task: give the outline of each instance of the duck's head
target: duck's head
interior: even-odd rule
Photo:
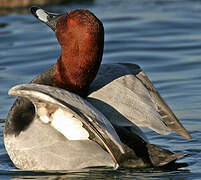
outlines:
[[[36,7],[32,7],[31,11],[34,16],[41,21],[47,24],[55,33],[62,50],[61,56],[57,62],[55,75],[54,86],[66,89],[82,96],[86,96],[89,86],[95,77],[98,71],[102,58],[104,43],[104,30],[103,26],[101,22],[94,14],[87,10],[81,9],[74,10],[67,13],[61,15],[50,13],[40,8]]]

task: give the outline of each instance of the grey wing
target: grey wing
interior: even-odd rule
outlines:
[[[19,85],[14,87],[9,90],[9,95],[22,96],[30,99],[36,107],[36,115],[37,113],[37,104],[41,103],[46,103],[54,105],[59,107],[67,111],[70,111],[74,116],[85,124],[99,139],[101,141],[112,157],[115,162],[115,158],[116,159],[113,155],[112,148],[110,143],[113,142],[112,146],[117,148],[121,153],[125,153],[122,147],[121,142],[113,127],[110,122],[106,119],[102,113],[97,110],[89,103],[78,95],[71,93],[62,89],[57,88],[49,86],[36,84],[25,84],[23,85]]]
[[[188,132],[179,121],[168,105],[165,102],[151,82],[146,74],[142,70],[136,73],[136,70],[135,65],[131,64],[125,64],[121,64],[127,67],[132,74],[136,76],[137,80],[138,78],[146,88],[148,91],[156,107],[157,112],[159,113],[162,118],[162,120],[167,126],[169,128],[174,131],[178,134],[188,139],[192,139],[191,135]]]
[[[155,99],[150,91],[144,83],[138,76],[142,71],[138,65],[132,64],[105,64],[102,65],[97,77],[93,83],[91,87],[91,91],[89,97],[89,101],[98,109],[109,119],[112,124],[119,126],[142,126],[147,127],[161,134],[166,134],[170,133],[169,128],[172,128],[163,120],[164,116],[161,115],[156,105]],[[143,139],[144,135],[138,131],[138,135],[140,135]],[[165,104],[163,100],[161,104]],[[152,83],[150,87],[153,87]]]
[[[157,110],[161,116],[163,120],[167,126],[168,127],[172,130],[176,132],[178,134],[188,139],[192,139],[191,135],[188,132],[179,121],[177,118],[166,103],[165,102],[153,85],[149,79],[143,71],[139,73],[136,76],[144,85],[148,90],[157,108]]]
[[[141,71],[136,74],[136,72],[135,68],[133,68],[131,64],[123,64],[128,67],[131,72],[136,75],[136,76],[143,84],[146,87],[150,94],[158,112],[161,116],[163,121],[170,129],[174,131],[178,134],[188,139],[192,139],[191,135],[188,132],[179,121],[168,105],[165,102],[151,82],[146,74],[142,71]]]

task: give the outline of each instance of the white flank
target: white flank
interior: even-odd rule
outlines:
[[[46,22],[48,21],[47,16],[48,18],[48,15],[44,10],[40,9],[39,8],[36,12],[36,14],[41,21]]]
[[[73,116],[73,115],[67,112],[66,112],[59,108],[53,113],[51,117],[52,121],[51,120],[51,125],[61,133],[68,139],[71,140],[89,140],[89,134],[82,126],[82,122],[74,117]]]

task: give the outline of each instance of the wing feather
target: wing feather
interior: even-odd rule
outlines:
[[[142,126],[147,127],[161,134],[167,134],[170,132],[169,128],[179,134],[189,139],[191,139],[190,135],[187,131],[181,124],[168,106],[164,101],[153,85],[145,74],[142,70],[138,65],[132,64],[120,63],[122,64],[103,64],[100,69],[97,77],[93,83],[91,87],[91,91],[89,95],[89,101],[106,116],[109,121],[116,126]]]
[[[192,139],[191,135],[188,132],[179,121],[168,105],[165,102],[156,89],[151,82],[148,77],[142,70],[137,73],[136,72],[135,68],[130,64],[125,64],[123,65],[127,66],[132,73],[133,74],[140,80],[147,89],[149,92],[152,98],[152,99],[156,106],[156,108],[158,112],[161,116],[163,121],[170,129],[174,131],[178,134],[188,139]]]
[[[139,73],[136,76],[145,86],[148,90],[155,104],[156,104],[157,110],[161,116],[163,120],[167,126],[178,134],[188,139],[192,139],[191,135],[188,132],[179,121],[167,104],[165,102],[153,85],[149,79],[143,71]]]
[[[35,104],[39,102],[52,104],[70,112],[74,114],[76,118],[80,119],[99,139],[103,144],[107,150],[110,154],[117,166],[118,166],[117,158],[113,151],[114,144],[119,151],[119,152],[124,153],[124,151],[120,140],[113,127],[110,122],[106,119],[102,113],[97,110],[88,102],[79,96],[77,95],[61,89],[49,86],[36,84],[21,84],[23,85],[18,85],[14,87],[9,90],[9,95],[21,96],[28,98]],[[113,142],[112,145],[109,143]]]

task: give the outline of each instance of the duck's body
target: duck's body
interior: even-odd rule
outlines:
[[[176,118],[170,109],[162,99],[147,77],[138,65],[130,64],[109,64],[101,65],[96,77],[96,75],[102,56],[102,50],[98,50],[95,46],[95,54],[100,54],[94,59],[98,59],[96,64],[91,63],[87,66],[94,67],[92,70],[88,71],[83,68],[83,73],[88,75],[79,83],[80,67],[84,67],[83,63],[76,67],[78,71],[75,76],[73,69],[64,79],[62,72],[65,76],[67,66],[72,67],[68,63],[60,62],[66,58],[63,53],[57,64],[53,66],[30,82],[32,84],[18,86],[10,90],[10,95],[22,96],[15,103],[9,113],[6,123],[4,133],[4,139],[6,148],[11,159],[17,167],[22,169],[43,170],[62,170],[75,169],[93,166],[132,167],[143,167],[164,166],[182,156],[182,154],[176,154],[149,143],[147,137],[137,126],[145,126],[161,134],[166,134],[170,133],[170,129],[187,138],[192,138]],[[37,16],[47,13],[39,9],[33,9]],[[81,132],[76,134],[64,133],[71,130]],[[63,41],[59,33],[59,42],[64,47]],[[69,117],[75,118],[67,124],[65,123]],[[78,23],[71,19],[68,21],[73,25]],[[103,48],[102,37],[98,41]],[[61,71],[62,63],[64,63],[65,68]],[[78,95],[80,95],[87,98],[85,100]],[[63,124],[57,126],[58,122]],[[68,91],[59,88],[64,88],[70,91]],[[56,30],[56,34],[61,32]],[[89,76],[92,72],[93,76]],[[72,126],[70,130],[68,126]]]

